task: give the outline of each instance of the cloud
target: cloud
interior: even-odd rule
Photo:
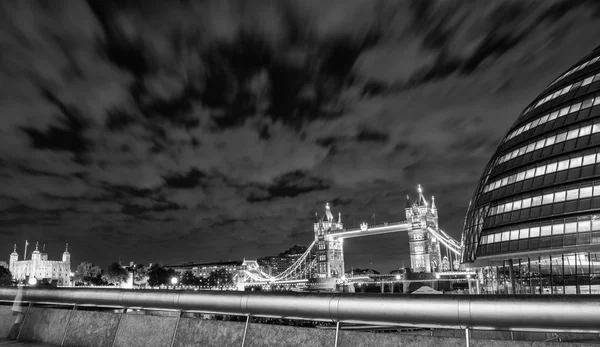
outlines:
[[[419,183],[438,198],[442,227],[458,239],[468,201],[482,170],[501,137],[519,113],[549,81],[596,46],[598,6],[594,3],[561,1],[536,4],[507,1],[479,4],[458,2],[316,1],[211,1],[164,4],[160,2],[63,2],[49,8],[40,3],[0,3],[0,41],[3,51],[0,62],[0,166],[0,217],[3,240],[45,238],[50,243],[71,243],[74,261],[89,260],[103,264],[120,257],[146,262],[233,259],[279,253],[295,243],[308,245],[313,239],[311,222],[328,200],[349,226],[376,215],[378,220],[402,220],[405,197]],[[396,268],[403,258],[408,263],[404,238],[363,240],[360,245],[372,250],[380,242],[399,242],[399,248],[381,248],[381,270]],[[372,257],[351,245],[346,266],[369,267]],[[10,253],[10,240],[0,251]]]

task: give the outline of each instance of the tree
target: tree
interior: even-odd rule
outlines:
[[[128,271],[119,264],[120,263],[112,262],[108,267],[106,272],[104,276],[106,277],[107,282],[118,286],[127,281],[128,275]]]
[[[148,284],[148,270],[145,266],[141,264],[137,264],[132,267],[131,270],[133,273],[133,284],[137,286],[144,286]]]
[[[102,276],[102,269],[99,267],[89,262],[84,261],[78,265],[77,269],[75,273],[74,278],[75,283],[78,283],[86,285],[94,284],[95,285],[99,285],[103,283]]]
[[[221,268],[211,272],[207,280],[207,281],[211,287],[218,287],[222,290],[224,287],[233,285],[233,274],[225,269]]]
[[[178,276],[173,269],[166,269],[158,264],[154,264],[148,271],[148,284],[153,287],[158,286],[165,285],[169,285],[171,278]]]
[[[200,279],[194,275],[191,270],[190,272],[189,270],[182,275],[181,280],[181,284],[183,285],[187,285],[196,286],[200,284]]]
[[[0,266],[0,286],[8,286],[13,284],[13,277],[9,269],[3,266]]]

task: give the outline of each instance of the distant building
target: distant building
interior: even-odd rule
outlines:
[[[185,272],[190,271],[197,277],[209,278],[211,272],[223,269],[233,274],[233,282],[238,283],[246,281],[247,277],[246,269],[259,274],[260,270],[258,263],[254,260],[244,260],[242,261],[229,261],[217,262],[197,263],[191,262],[173,265],[165,265],[164,268],[173,270],[180,276]]]
[[[258,264],[261,266],[263,272],[272,276],[276,276],[280,274],[293,265],[299,257],[300,257],[305,253],[307,248],[303,246],[296,245],[283,252],[276,256],[269,256],[257,259]]]
[[[70,275],[71,271],[70,262],[70,255],[67,244],[62,257],[62,261],[54,261],[48,260],[48,255],[45,251],[45,246],[41,253],[38,249],[38,243],[36,243],[36,249],[32,252],[30,260],[19,260],[19,256],[15,244],[13,253],[11,253],[9,263],[9,268],[15,280],[24,280],[28,278],[34,278],[39,281],[46,279],[52,281],[57,281],[58,286],[71,286]]]
[[[171,265],[165,265],[164,268],[169,269],[173,269],[177,274],[181,275],[187,271],[191,271],[195,276],[207,278],[210,274],[212,272],[220,269],[224,269],[229,272],[235,272],[240,271],[242,267],[243,261],[226,261],[224,262],[216,262],[198,263],[190,262],[181,264]]]

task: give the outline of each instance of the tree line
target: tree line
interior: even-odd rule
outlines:
[[[234,281],[233,274],[225,269],[218,269],[212,272],[206,277],[198,276],[194,275],[192,271],[187,271],[180,275],[172,269],[166,268],[159,264],[155,264],[149,267],[141,264],[125,267],[116,262],[111,263],[105,270],[90,262],[84,261],[78,265],[73,278],[73,285],[78,286],[120,286],[128,281],[130,274],[132,274],[133,286],[138,288],[168,286],[172,286],[171,279],[176,277],[178,285],[217,288],[222,289],[233,285]],[[8,268],[0,266],[0,286],[14,285],[13,277]]]
[[[141,264],[125,267],[115,262],[110,264],[105,270],[89,262],[82,262],[77,268],[74,278],[74,284],[78,286],[101,285],[112,285],[119,286],[128,280],[130,274],[132,274],[133,286],[141,288],[151,286],[149,287],[171,286],[171,278],[177,278],[177,284],[186,286],[213,287],[224,288],[234,284],[233,278],[233,274],[224,269],[218,269],[210,273],[208,277],[197,276],[191,271],[187,271],[180,275],[176,273],[173,269],[168,269],[159,264],[155,264],[150,267]]]

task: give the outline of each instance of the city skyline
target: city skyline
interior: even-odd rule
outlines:
[[[316,1],[258,2],[251,7],[237,2],[205,2],[201,4],[113,3],[92,0],[87,2],[60,2],[51,11],[33,2],[0,4],[0,28],[7,33],[0,68],[2,99],[0,106],[0,158],[2,187],[0,198],[0,260],[7,260],[16,242],[21,254],[24,241],[45,243],[50,254],[58,254],[68,242],[74,265],[86,260],[103,267],[119,259],[126,263],[238,260],[276,254],[296,244],[307,246],[313,241],[314,212],[322,214],[328,201],[336,218],[340,211],[346,228],[365,222],[403,221],[406,195],[416,198],[416,185],[421,184],[428,199],[435,195],[441,228],[459,240],[466,211],[485,163],[524,107],[549,83],[575,61],[596,47],[598,7],[594,2],[544,2],[531,6],[508,1],[482,5],[467,5],[356,1],[323,3]],[[410,262],[407,234],[390,234],[350,241],[344,245],[346,265],[388,272]]]

